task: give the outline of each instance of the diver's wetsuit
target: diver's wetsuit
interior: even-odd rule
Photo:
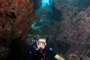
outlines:
[[[25,60],[41,60],[41,59],[43,57],[42,54],[38,53],[38,51],[36,51],[34,49],[32,45],[31,45],[28,53],[28,55]],[[50,46],[47,46],[47,53],[50,53],[54,57],[56,54],[56,52]],[[45,58],[45,56],[44,57]],[[34,51],[35,51],[35,52]]]

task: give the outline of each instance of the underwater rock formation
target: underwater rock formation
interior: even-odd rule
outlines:
[[[0,3],[0,42],[3,38],[3,40],[8,39],[8,40],[11,39],[18,37],[21,35],[24,37],[28,34],[27,32],[30,28],[30,26],[32,23],[36,18],[34,17],[36,17],[33,9],[33,1],[31,0],[10,0],[4,1],[6,0],[1,0]]]
[[[0,53],[0,59],[3,59],[1,55],[1,52],[2,54],[5,58],[7,54],[6,55],[7,51],[5,54],[3,53],[1,51],[2,49],[3,51],[6,49],[3,50],[3,48],[1,48],[3,46],[5,46],[5,48],[8,48],[13,40],[19,37],[21,37],[23,39],[27,36],[28,32],[28,30],[29,30],[32,23],[32,22],[38,18],[35,14],[33,7],[33,0],[0,0]]]
[[[7,57],[8,57],[10,51],[9,48],[4,47],[0,47],[0,60],[5,59]]]
[[[34,10],[37,10],[39,7],[40,9],[41,3],[42,5],[41,0],[33,0],[34,5],[33,3],[34,7],[33,5]]]

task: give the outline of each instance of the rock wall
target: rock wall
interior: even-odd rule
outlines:
[[[0,0],[0,60],[1,60],[5,59],[8,55],[9,54],[11,53],[12,48],[11,49],[7,47],[9,47],[13,44],[10,43],[14,40],[14,44],[16,42],[15,39],[17,39],[19,37],[23,38],[19,41],[23,42],[22,41],[22,39],[24,39],[28,34],[28,32],[33,21],[37,19],[38,18],[35,14],[33,7],[33,0]],[[24,44],[20,45],[22,46]],[[9,50],[10,52],[10,53],[8,52]],[[14,46],[15,48],[15,45]]]

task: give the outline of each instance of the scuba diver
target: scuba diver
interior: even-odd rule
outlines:
[[[32,40],[34,40],[29,49],[28,55],[27,56],[25,60],[44,60],[47,54],[48,53],[49,53],[55,58],[58,60],[65,60],[65,59],[57,54],[47,43],[47,40],[50,38],[43,39],[45,38],[37,38],[37,37]]]

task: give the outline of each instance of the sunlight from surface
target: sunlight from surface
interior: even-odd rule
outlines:
[[[47,6],[45,5],[50,5],[50,0],[42,0],[42,6],[43,8]]]

